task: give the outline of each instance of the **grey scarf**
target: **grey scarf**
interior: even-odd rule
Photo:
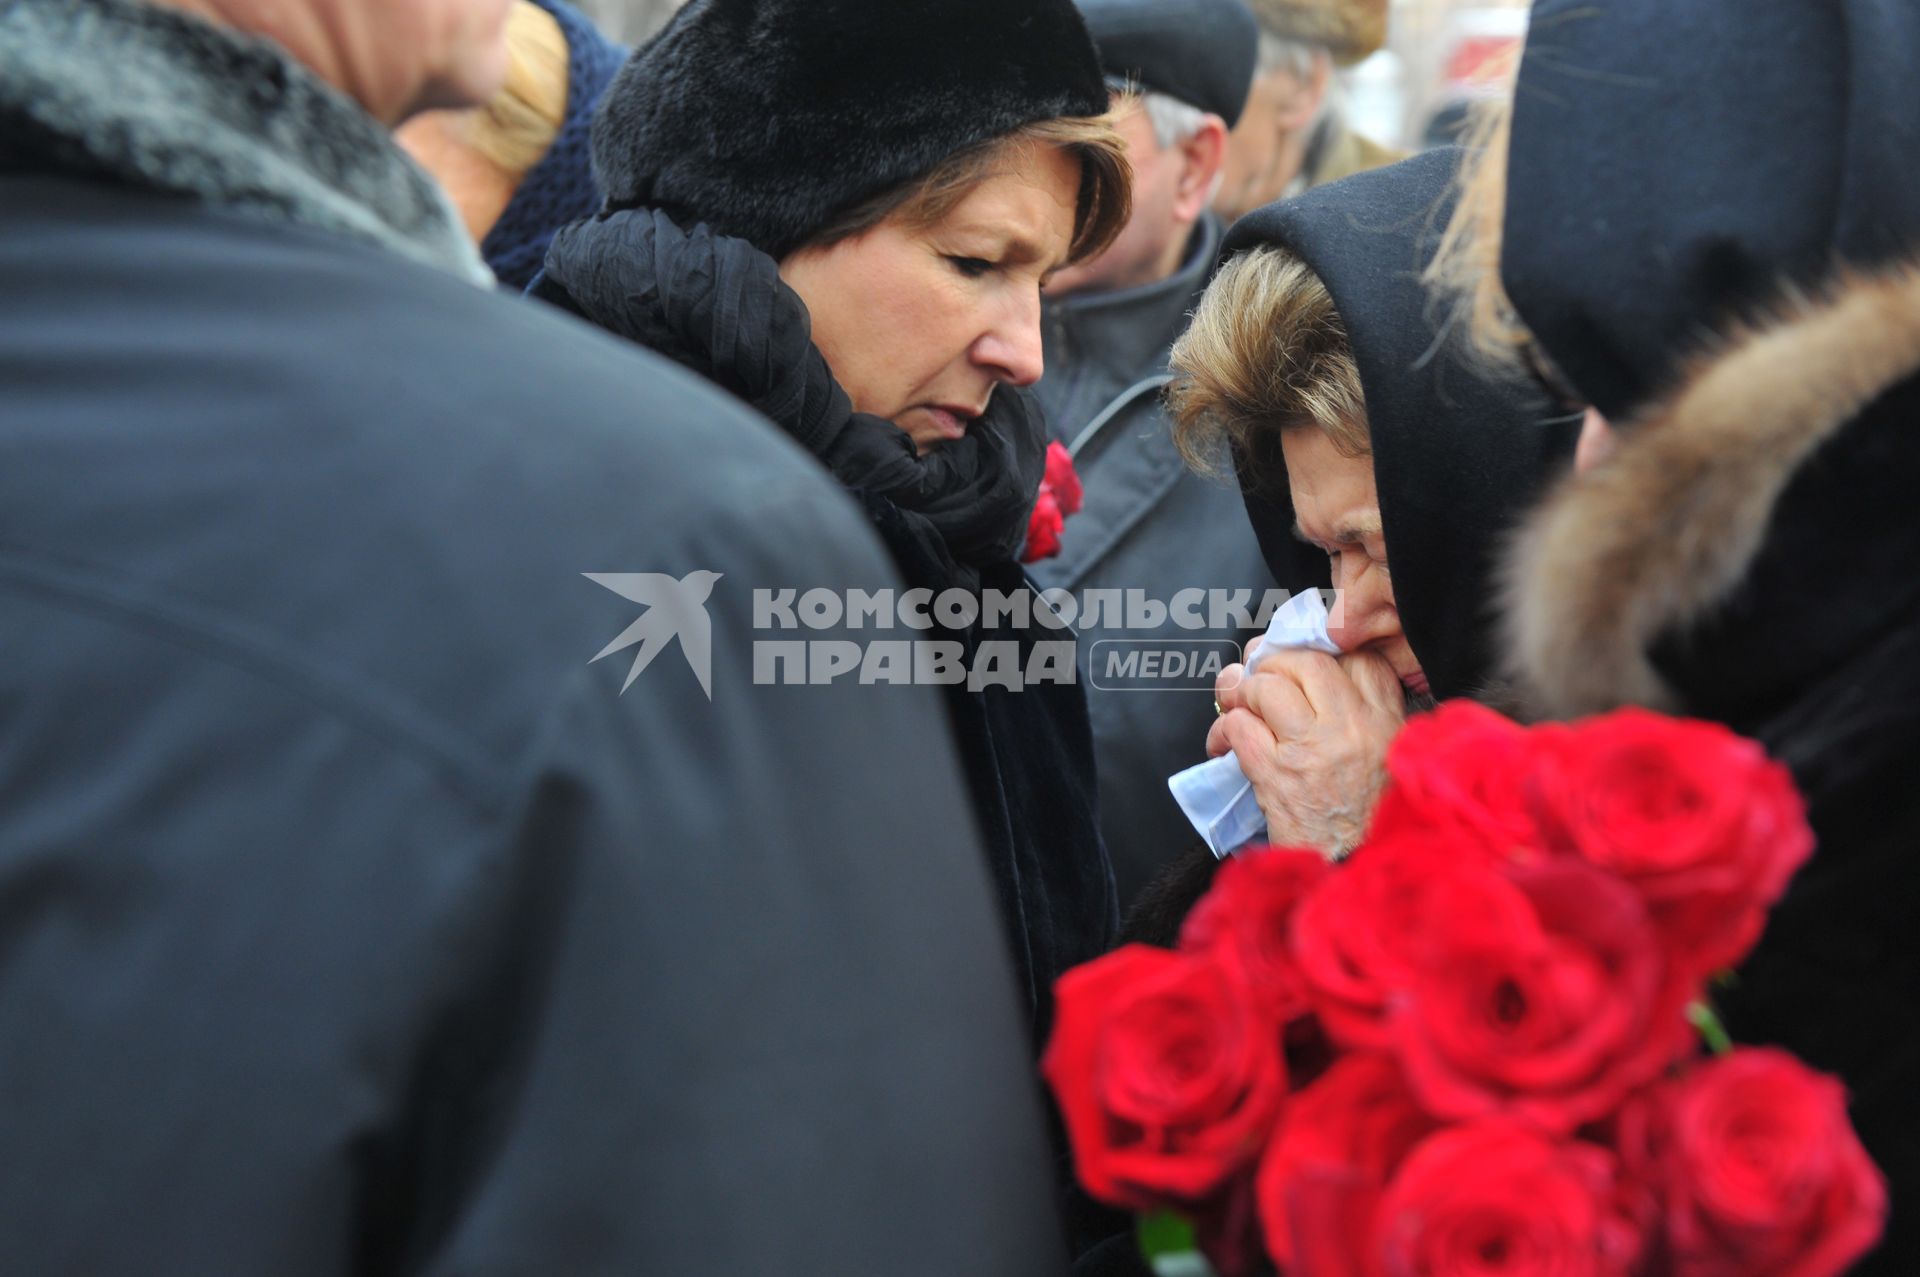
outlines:
[[[444,192],[395,145],[389,132],[353,103],[273,45],[175,11],[128,0],[0,0],[0,130],[25,137],[60,164],[143,187],[191,196],[216,207],[346,236],[488,285],[493,281]]]

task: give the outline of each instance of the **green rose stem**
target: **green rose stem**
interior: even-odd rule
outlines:
[[[1717,1055],[1725,1055],[1731,1052],[1734,1044],[1718,1016],[1709,1003],[1701,1000],[1690,1004],[1687,1011],[1689,1021],[1712,1052]]]
[[[1190,1221],[1175,1211],[1162,1211],[1137,1216],[1136,1235],[1140,1251],[1158,1277],[1213,1277],[1212,1270],[1198,1249],[1195,1231]]]

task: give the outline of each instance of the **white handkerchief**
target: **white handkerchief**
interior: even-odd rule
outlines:
[[[1181,809],[1218,858],[1263,835],[1267,824],[1251,787],[1232,752],[1177,773],[1167,782]],[[1328,635],[1326,606],[1318,590],[1307,590],[1296,594],[1276,611],[1266,632],[1254,647],[1248,666],[1250,673],[1266,650],[1285,648],[1305,648],[1337,655],[1339,649]]]

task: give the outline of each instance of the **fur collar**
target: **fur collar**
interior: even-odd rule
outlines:
[[[1662,633],[1701,619],[1729,596],[1753,566],[1782,491],[1814,453],[1881,395],[1920,369],[1920,264],[1869,275],[1845,274],[1823,298],[1791,297],[1769,319],[1737,330],[1696,367],[1678,390],[1623,431],[1618,450],[1603,466],[1566,478],[1511,542],[1504,575],[1506,652],[1532,709],[1552,718],[1592,713],[1629,703],[1672,709],[1678,700],[1650,663],[1648,649]]]
[[[193,196],[209,205],[354,238],[485,284],[492,280],[443,191],[394,144],[389,133],[347,99],[271,45],[170,10],[129,0],[15,0],[0,6],[0,115],[9,130],[25,128],[61,165],[143,187]]]

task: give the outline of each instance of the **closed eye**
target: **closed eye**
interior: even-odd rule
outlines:
[[[977,278],[982,277],[993,269],[993,263],[975,257],[950,256],[947,259],[959,273],[968,278]]]

